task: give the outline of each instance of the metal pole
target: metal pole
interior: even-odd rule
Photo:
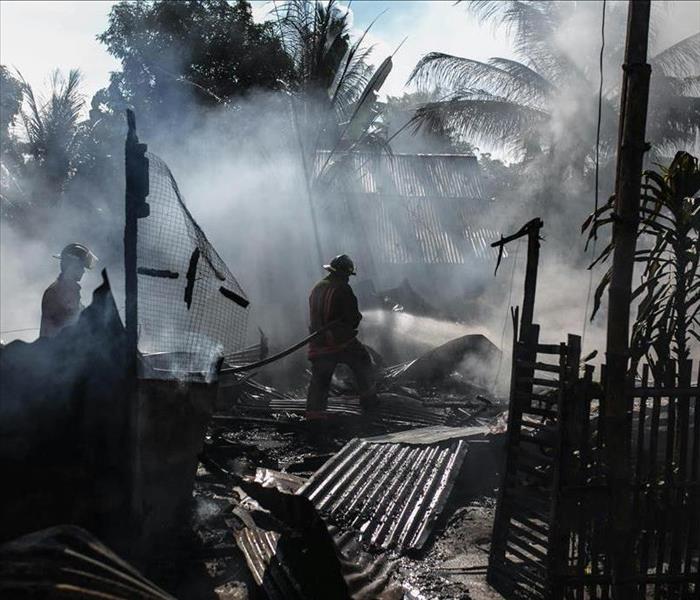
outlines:
[[[613,576],[613,595],[616,600],[632,598],[635,588],[628,582],[633,568],[631,505],[629,450],[629,432],[627,427],[628,401],[627,389],[629,362],[629,325],[633,270],[639,221],[641,181],[644,154],[649,147],[645,142],[645,133],[651,68],[647,63],[648,36],[650,12],[650,0],[633,0],[629,2],[627,34],[620,115],[620,124],[615,191],[616,202],[613,229],[614,252],[609,297],[606,355],[607,369],[606,401],[604,415],[611,501],[609,550]]]
[[[136,133],[135,116],[131,110],[127,110],[128,133],[125,144],[125,175],[126,181],[125,204],[124,253],[126,353],[125,359],[127,400],[129,404],[129,429],[128,433],[130,472],[130,507],[132,525],[135,529],[134,534],[138,535],[138,525],[140,518],[140,496],[138,414],[138,295],[137,272],[137,243],[138,219],[149,215],[149,207],[145,200],[149,192],[149,182],[148,159],[144,156],[148,146],[139,143]]]

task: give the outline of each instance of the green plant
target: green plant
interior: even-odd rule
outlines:
[[[667,168],[659,166],[661,171],[644,171],[637,245],[635,260],[642,268],[641,281],[633,293],[633,300],[639,299],[637,314],[632,330],[630,346],[633,370],[643,357],[657,373],[669,359],[686,360],[690,355],[690,344],[692,340],[700,341],[700,198],[694,197],[700,188],[700,171],[697,158],[680,150]],[[608,202],[586,220],[582,230],[589,230],[589,242],[597,233],[599,228],[614,222],[614,196]],[[592,318],[600,307],[602,295],[610,282],[611,270],[607,270],[596,290]],[[614,238],[593,263],[591,267],[606,260],[614,252],[615,244]]]

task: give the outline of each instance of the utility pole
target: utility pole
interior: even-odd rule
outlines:
[[[629,361],[630,310],[634,261],[638,231],[643,158],[648,146],[645,141],[645,133],[651,68],[647,62],[648,37],[650,13],[650,0],[629,0],[627,34],[621,100],[615,190],[615,219],[613,225],[614,252],[609,297],[606,356],[608,378],[606,382],[604,420],[607,460],[611,493],[609,539],[608,549],[612,567],[614,600],[627,600],[633,597],[634,587],[630,580],[634,564],[633,533],[630,478],[628,412],[631,408],[630,399],[627,393]]]

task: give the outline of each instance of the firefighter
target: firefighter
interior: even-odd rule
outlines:
[[[91,269],[97,260],[95,256],[86,246],[76,243],[71,243],[64,247],[60,254],[53,257],[60,259],[60,267],[61,271],[56,281],[47,288],[42,297],[42,311],[40,331],[40,337],[53,337],[63,328],[76,322],[83,308],[80,295],[81,289],[79,283],[83,276],[86,269]]]
[[[307,396],[306,416],[307,420],[321,420],[326,418],[327,399],[334,369],[340,363],[346,364],[352,371],[355,377],[360,396],[361,407],[365,410],[373,409],[377,403],[371,359],[368,350],[357,340],[357,330],[362,317],[359,311],[357,299],[349,283],[349,277],[356,274],[353,261],[345,254],[335,257],[330,263],[323,267],[330,273],[313,287],[309,298],[310,314],[310,327],[313,332],[334,321],[339,322],[310,342],[308,354],[312,366],[311,370],[312,374]]]

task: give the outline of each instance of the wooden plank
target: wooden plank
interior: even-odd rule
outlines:
[[[536,477],[541,480],[547,480],[548,483],[551,478],[551,474],[543,471],[538,470],[534,467],[530,465],[519,463],[518,466],[518,471],[528,475]]]
[[[548,448],[553,448],[556,446],[556,442],[550,440],[546,440],[541,438],[536,438],[530,435],[522,434],[522,433],[517,436],[517,440],[521,442],[532,444],[543,447]]]
[[[548,379],[533,377],[518,377],[516,381],[519,383],[524,383],[531,384],[535,386],[547,387],[555,389],[559,389],[559,381],[557,380]]]
[[[560,345],[556,344],[537,344],[536,349],[537,353],[559,355],[560,353]]]
[[[672,518],[668,509],[669,497],[668,491],[662,488],[659,494],[661,501],[661,506],[667,508],[662,513],[660,527],[657,535],[658,543],[657,550],[656,573],[661,575],[664,571],[664,565],[667,560],[666,553],[671,541]],[[673,473],[674,438],[675,426],[675,402],[670,398],[667,407],[667,415],[666,438],[665,456],[663,473],[665,481],[673,481]],[[661,375],[663,380],[655,383],[672,388],[675,384],[676,365],[674,361],[670,361],[667,370]],[[661,589],[658,585],[654,591],[654,600],[661,600]]]
[[[541,563],[539,562],[539,558],[533,555],[529,556],[525,553],[524,549],[517,547],[513,547],[512,539],[509,535],[507,542],[507,546],[506,550],[507,554],[511,554],[515,556],[521,560],[524,564],[533,566],[541,568]]]
[[[543,493],[539,496],[539,491],[526,490],[523,486],[515,486],[511,488],[513,502],[535,511],[541,515],[548,517],[549,505],[549,493]]]
[[[643,477],[647,476],[647,466],[644,460],[646,410],[647,398],[643,396],[640,401],[640,407],[638,419],[638,429],[636,456],[635,455],[637,489],[634,494],[635,501],[634,508],[636,521],[640,524],[642,534],[640,544],[640,556],[639,561],[641,574],[646,574],[648,567],[650,534],[649,527],[645,526],[650,508],[648,500],[648,494],[638,488]],[[644,363],[642,371],[642,387],[648,387],[649,375],[649,365]],[[642,583],[640,591],[641,597],[646,597],[646,584]]]
[[[688,533],[685,552],[684,574],[689,574],[691,570],[693,555],[698,553],[698,545],[700,541],[700,492],[697,488],[688,495],[689,514]],[[696,396],[694,406],[693,439],[689,441],[692,445],[688,478],[691,482],[696,484],[700,483],[700,397]],[[700,361],[698,361],[697,386],[700,390]],[[682,590],[690,595],[689,585]],[[695,583],[697,595],[700,583]],[[692,376],[692,365],[690,369]]]
[[[543,465],[553,466],[554,462],[553,458],[545,455],[541,453],[534,452],[528,448],[520,447],[518,450],[518,458],[528,460],[538,466]]]
[[[559,367],[558,365],[540,362],[534,362],[519,360],[517,362],[519,366],[537,371],[543,371],[553,373],[559,373]]]
[[[548,510],[544,510],[540,507],[535,508],[535,507],[524,499],[518,496],[511,496],[509,499],[509,503],[514,507],[513,518],[516,518],[522,521],[523,518],[531,520],[534,519],[547,523],[548,521]]]
[[[537,523],[533,520],[520,514],[514,514],[511,520],[523,526],[533,531],[542,536],[548,537],[549,533],[549,529],[546,522],[542,523]]]
[[[685,537],[687,533],[686,504],[685,500],[686,494],[682,488],[678,488],[671,491],[672,515],[671,550],[669,568],[669,574],[673,576],[681,574],[683,563],[683,552],[685,545]],[[674,483],[681,484],[686,483],[689,427],[689,408],[687,402],[679,403],[674,396],[674,406],[676,414],[673,451]],[[677,384],[678,388],[683,388],[690,385],[692,364],[690,361],[682,361],[678,363]]]
[[[515,396],[516,400],[526,403],[526,407],[522,407],[522,410],[526,410],[530,403],[534,401],[543,403],[549,406],[556,406],[557,400],[554,395],[533,394],[532,392],[528,392],[516,391]]]
[[[541,546],[546,550],[547,542],[547,535],[538,535],[530,529],[517,524],[511,521],[511,527],[513,532],[524,539],[526,539],[529,543]]]
[[[577,400],[578,404],[578,419],[579,427],[577,444],[581,466],[577,474],[576,485],[582,485],[588,482],[586,475],[591,462],[590,453],[591,441],[590,436],[591,398],[594,369],[593,365],[585,365],[584,370],[584,375],[580,391],[580,396]],[[585,575],[588,564],[586,553],[589,546],[587,542],[590,537],[590,532],[586,511],[579,509],[576,529],[577,541],[577,575]],[[581,585],[578,597],[583,598],[586,587]],[[589,594],[592,598],[594,590],[589,586]]]
[[[529,561],[546,561],[546,548],[539,548],[522,537],[519,537],[511,530],[508,537],[507,544],[507,551],[510,551],[513,546],[520,552],[521,551],[530,555]],[[538,543],[546,545],[546,541],[541,543],[541,541],[536,543]]]
[[[667,387],[639,387],[633,389],[633,397],[636,398],[643,396],[649,398],[666,397],[671,393],[676,400],[684,399],[692,399],[696,397],[700,394],[700,389],[697,387],[693,387],[671,388],[671,390]]]
[[[564,596],[560,578],[568,561],[569,547],[568,541],[569,533],[569,524],[573,515],[568,515],[565,510],[566,506],[561,501],[560,488],[569,481],[569,458],[571,450],[571,434],[574,428],[571,422],[573,416],[571,403],[573,393],[577,386],[580,357],[580,337],[569,334],[566,344],[560,344],[558,400],[559,414],[556,435],[553,445],[555,458],[549,520],[549,533],[547,563],[551,585],[550,594],[554,599]]]
[[[554,419],[557,417],[558,413],[554,411],[546,409],[534,407],[530,406],[522,410],[524,414],[531,414],[547,418]]]

